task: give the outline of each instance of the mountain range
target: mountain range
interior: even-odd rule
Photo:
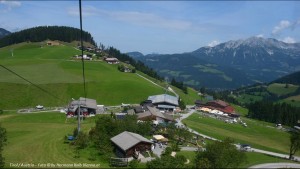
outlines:
[[[7,35],[11,34],[12,33],[2,28],[0,28],[0,38],[1,38]]]
[[[231,89],[249,85],[261,82],[269,82],[283,76],[294,72],[300,70],[300,43],[287,43],[270,38],[267,39],[259,37],[251,37],[247,39],[234,40],[219,44],[213,47],[202,47],[192,52],[188,52],[179,54],[156,54],[144,55],[138,52],[131,52],[127,54],[136,59],[141,61],[158,72],[162,76],[182,81],[186,84],[196,88],[204,87],[216,89]]]

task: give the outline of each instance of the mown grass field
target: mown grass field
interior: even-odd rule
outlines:
[[[182,121],[189,127],[199,132],[204,134],[221,140],[227,137],[230,137],[234,139],[236,143],[246,144],[250,144],[252,147],[271,151],[275,152],[284,153],[288,154],[289,150],[289,133],[274,128],[274,124],[245,118],[241,118],[247,123],[248,127],[244,127],[240,124],[230,124],[220,120],[214,119],[209,117],[205,117],[196,113],[195,113]]]
[[[72,60],[71,57],[76,54],[80,54],[80,52],[71,46],[64,45],[56,46],[46,46],[40,47],[40,43],[23,43],[6,47],[0,49],[0,56],[1,64],[7,67],[50,93],[59,98],[55,98],[35,87],[1,67],[0,68],[0,90],[1,94],[0,103],[0,109],[13,109],[31,107],[38,105],[51,106],[64,106],[73,98],[78,98],[84,96],[82,72],[82,64],[80,60]],[[102,61],[86,61],[85,64],[86,89],[88,98],[96,99],[98,104],[111,105],[119,105],[122,103],[139,103],[144,100],[150,95],[161,94],[166,92],[161,88],[156,86],[133,73],[123,73],[117,70],[117,65],[110,65]],[[187,102],[191,102],[197,99],[196,91],[189,90],[189,96],[179,92],[183,99],[188,99]],[[11,48],[15,54],[11,57]]]
[[[35,164],[48,163],[53,163],[70,164],[77,163],[100,164],[101,167],[106,168],[108,167],[108,161],[98,156],[95,161],[90,161],[89,159],[91,152],[95,150],[90,148],[79,151],[79,158],[74,158],[75,154],[74,149],[71,145],[64,143],[64,136],[68,134],[72,135],[74,128],[77,126],[76,119],[66,119],[66,115],[59,113],[42,113],[20,114],[10,112],[0,115],[0,122],[7,131],[7,144],[4,149],[3,154],[5,158],[6,166],[4,167],[10,167],[10,163],[31,163]],[[94,118],[86,119],[82,124],[82,130],[86,132],[94,125]]]

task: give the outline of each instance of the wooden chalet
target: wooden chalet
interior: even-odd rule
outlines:
[[[152,143],[151,141],[138,134],[126,131],[123,132],[111,138],[111,140],[115,147],[115,152],[118,157],[123,158],[127,158],[131,157],[138,158],[140,152],[151,151],[151,147]]]

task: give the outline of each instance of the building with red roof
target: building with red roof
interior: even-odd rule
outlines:
[[[206,103],[204,107],[210,108],[211,109],[215,109],[223,112],[229,114],[233,114],[235,112],[234,108],[227,103],[221,100],[212,100],[214,101],[210,101]]]

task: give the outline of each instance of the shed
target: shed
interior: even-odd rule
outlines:
[[[81,109],[81,112],[87,112],[89,114],[96,114],[97,107],[97,103],[96,100],[87,98],[80,97],[79,100],[75,100],[71,101],[68,107],[68,114],[72,114],[75,115],[78,110],[77,110],[80,104]]]

